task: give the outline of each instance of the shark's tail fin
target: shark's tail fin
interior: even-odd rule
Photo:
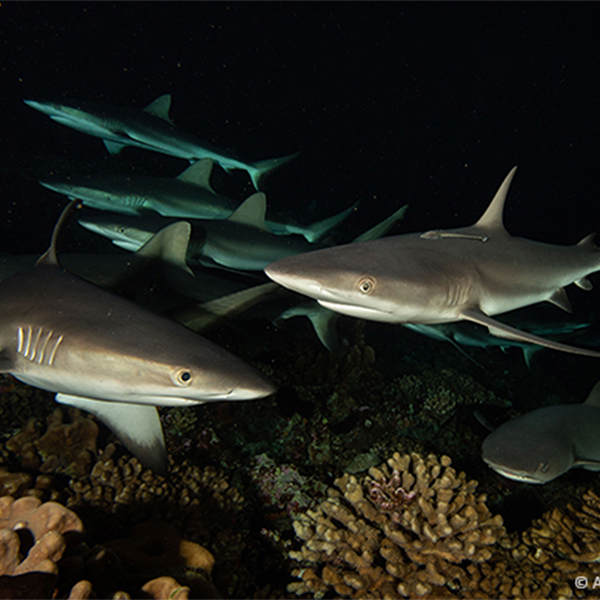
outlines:
[[[251,166],[248,170],[249,175],[256,190],[259,191],[261,182],[265,176],[274,170],[282,166],[293,159],[300,153],[296,151],[296,153],[286,156],[278,158],[265,160],[254,163]]]
[[[359,202],[358,200],[353,205],[341,212],[332,216],[313,223],[302,228],[302,234],[308,242],[313,243],[319,241],[336,226],[347,218],[356,208]]]
[[[370,241],[381,238],[401,219],[402,219],[409,205],[404,205],[386,219],[357,237],[351,243]]]

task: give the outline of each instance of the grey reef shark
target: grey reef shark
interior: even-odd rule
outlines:
[[[600,357],[600,352],[578,348],[523,331],[497,320],[493,316],[546,300],[570,312],[570,305],[564,287],[573,283],[588,291],[593,286],[586,276],[600,270],[600,251],[592,242],[593,235],[587,236],[574,246],[558,246],[511,236],[503,226],[503,210],[508,190],[517,167],[508,174],[482,217],[473,225],[464,228],[433,230],[421,233],[399,235],[371,241],[334,247],[284,258],[268,266],[264,271],[272,280],[287,288],[315,299],[323,306],[339,313],[369,320],[392,323],[429,324],[469,321],[485,326],[495,336],[591,357]]]
[[[140,215],[153,211],[164,217],[171,217],[208,220],[213,219],[224,219],[230,216],[238,206],[236,202],[215,192],[210,185],[210,179],[213,163],[212,159],[206,158],[196,162],[187,168],[175,178],[165,178],[130,175],[85,175],[55,176],[39,182],[46,188],[66,196],[71,199],[78,199],[87,207],[129,215]],[[317,242],[324,237],[355,210],[358,202],[339,213],[321,220],[305,225],[276,218],[265,219],[265,225],[270,232],[282,236],[301,234],[309,243]]]
[[[188,261],[205,266],[243,272],[248,271],[261,271],[275,260],[315,249],[324,246],[310,243],[301,235],[280,236],[271,232],[265,221],[267,202],[265,193],[257,192],[245,200],[227,219],[215,220],[190,220],[193,229],[187,256]],[[79,223],[87,229],[108,238],[116,245],[127,250],[136,251],[158,231],[172,222],[154,214],[145,214],[140,217],[106,213],[98,213],[79,219]],[[406,212],[407,206],[403,206],[381,222],[359,236],[356,241],[378,237],[386,233]]]
[[[11,374],[22,382],[56,393],[56,401],[91,413],[108,426],[128,449],[146,465],[162,475],[167,473],[167,454],[157,406],[188,406],[219,400],[246,400],[264,397],[274,393],[274,387],[262,374],[225,350],[183,326],[83,280],[63,270],[59,264],[56,249],[58,235],[75,202],[71,204],[63,213],[53,233],[51,245],[34,267],[0,282],[0,372]]]
[[[209,145],[198,138],[179,129],[172,122],[169,115],[171,103],[171,95],[165,93],[142,110],[114,106],[104,103],[65,101],[59,102],[24,100],[27,105],[49,116],[53,121],[89,135],[101,138],[110,154],[117,154],[126,146],[132,146],[188,160],[194,162],[201,159],[208,158],[219,165],[227,172],[237,168],[247,172],[257,191],[264,176],[294,158],[296,154],[288,156],[251,163],[242,161],[234,156]]]
[[[592,390],[584,403],[577,405],[557,405],[540,408],[503,424],[492,432],[484,441],[482,447],[482,458],[493,470],[510,479],[527,483],[542,484],[553,480],[575,467],[596,471],[600,470],[600,381]]]

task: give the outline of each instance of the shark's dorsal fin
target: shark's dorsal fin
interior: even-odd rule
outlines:
[[[511,183],[517,168],[515,165],[510,171],[502,183],[488,207],[482,216],[477,222],[474,227],[499,231],[505,231],[503,223],[503,214],[506,197]]]
[[[257,192],[246,199],[228,218],[228,221],[252,226],[268,232],[265,222],[265,218],[267,206],[266,195],[261,192]]]
[[[175,266],[193,275],[193,271],[189,267],[186,262],[186,257],[192,228],[189,222],[183,221],[178,221],[163,228],[150,238],[135,254],[139,257],[150,259],[154,259],[158,258]]]
[[[201,187],[215,193],[210,184],[210,178],[213,166],[213,161],[209,158],[204,158],[194,163],[183,171],[177,178],[178,180]]]
[[[144,111],[171,123],[171,120],[169,116],[172,98],[170,94],[164,94],[156,99],[143,109]]]
[[[156,406],[145,404],[135,404],[94,399],[58,393],[55,398],[58,403],[76,407],[92,414],[105,424],[119,439],[127,449],[139,459],[145,466],[149,467],[158,474],[166,476],[168,472],[168,460],[162,428]]]
[[[590,406],[597,407],[595,408],[600,408],[600,381],[598,381],[592,389],[585,401],[584,404]]]
[[[61,234],[66,222],[75,209],[79,208],[82,204],[80,200],[73,200],[64,208],[53,230],[50,245],[46,252],[40,256],[35,265],[49,265],[60,266],[57,251],[57,245],[60,234]]]
[[[600,352],[575,347],[538,336],[518,329],[510,326],[484,314],[480,309],[474,307],[470,309],[465,309],[461,314],[461,318],[474,322],[487,327],[490,333],[498,337],[536,344],[549,348],[575,354],[597,358],[600,358]]]

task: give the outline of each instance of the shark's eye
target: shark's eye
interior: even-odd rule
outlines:
[[[375,286],[375,281],[369,277],[365,277],[359,281],[358,288],[360,292],[366,295],[370,294],[373,290]]]
[[[176,385],[183,386],[189,386],[193,380],[192,374],[189,370],[185,369],[180,369],[174,373],[173,380]]]
[[[126,229],[125,227],[119,227],[118,229],[118,233],[123,234],[125,234],[127,230]]]

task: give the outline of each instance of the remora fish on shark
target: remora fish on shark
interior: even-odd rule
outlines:
[[[596,471],[600,470],[600,381],[592,390],[584,403],[577,405],[556,405],[538,409],[505,423],[493,431],[484,441],[482,447],[482,457],[488,466],[507,478],[521,482],[541,484],[549,482],[575,467]]]
[[[23,100],[27,105],[49,116],[52,120],[76,130],[102,139],[108,151],[112,154],[118,153],[126,146],[133,146],[188,160],[192,162],[208,157],[227,171],[238,169],[247,171],[255,188],[259,189],[261,179],[268,173],[284,164],[297,155],[293,155],[251,163],[244,162],[231,155],[209,145],[192,135],[179,130],[171,121],[169,115],[171,100],[171,95],[165,93],[142,110],[116,107],[104,103],[84,102],[46,102],[30,100]]]
[[[549,301],[566,310],[571,310],[564,287],[573,283],[588,291],[592,285],[586,277],[600,269],[600,251],[588,236],[575,246],[557,246],[511,236],[503,226],[503,210],[508,190],[517,168],[513,168],[503,182],[483,216],[472,226],[458,229],[436,230],[420,234],[406,234],[363,243],[339,246],[282,259],[267,267],[264,272],[273,280],[287,288],[315,299],[322,305],[343,314],[380,322],[426,324],[444,323],[465,320],[484,325],[492,335],[537,344],[557,350],[600,358],[600,352],[576,348],[522,331],[496,320],[492,316],[543,301]]]
[[[60,268],[56,253],[57,234],[69,213],[65,210],[54,232],[49,250],[42,256],[34,268],[16,275],[0,283],[0,372],[10,373],[23,382],[57,393],[56,401],[92,413],[109,427],[132,453],[154,470],[165,475],[167,469],[167,456],[157,406],[188,406],[209,401],[254,399],[272,394],[275,388],[260,373],[223,349],[180,325],[71,275]]]

